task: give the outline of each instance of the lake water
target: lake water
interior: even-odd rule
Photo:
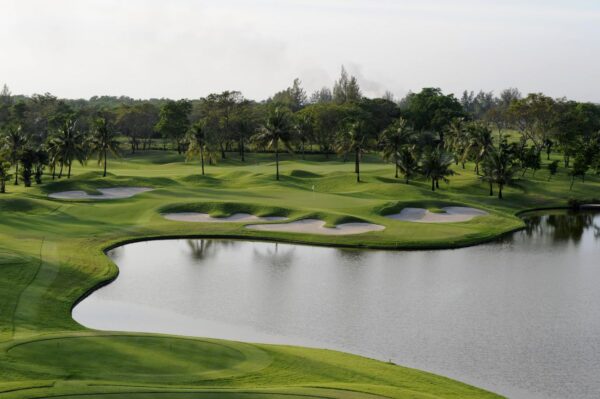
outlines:
[[[570,214],[555,212],[527,218],[528,228],[492,243],[458,250],[410,251],[405,252],[352,250],[296,245],[226,240],[168,240],[134,243],[110,251],[109,255],[121,269],[115,282],[95,292],[74,309],[74,318],[86,326],[99,329],[156,332],[224,338],[246,341],[294,344],[343,350],[445,375],[515,398],[600,398],[600,215],[589,213]]]

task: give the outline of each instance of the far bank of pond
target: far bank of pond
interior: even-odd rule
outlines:
[[[600,396],[600,267],[600,216],[590,212],[554,211],[527,215],[525,229],[488,244],[455,250],[398,252],[354,250],[284,244],[227,240],[164,240],[133,243],[112,250],[108,253],[121,269],[117,280],[94,293],[75,308],[73,317],[84,325],[99,329],[160,332],[241,340],[326,347],[365,355],[445,375],[515,398],[596,398]]]

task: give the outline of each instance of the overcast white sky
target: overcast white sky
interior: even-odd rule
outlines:
[[[249,98],[262,99],[289,85],[298,76],[309,92],[324,85],[331,86],[342,64],[357,77],[366,96],[378,96],[389,90],[398,96],[432,86],[460,94],[464,89],[498,91],[507,87],[518,87],[523,93],[541,91],[555,97],[566,96],[573,99],[600,102],[600,1],[596,0],[312,0],[28,0],[0,0],[0,83],[7,83],[14,93],[28,94],[50,92],[60,97],[85,98],[95,95],[126,95],[138,98],[158,97],[195,98],[226,89],[239,89]]]

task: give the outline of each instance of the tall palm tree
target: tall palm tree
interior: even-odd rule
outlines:
[[[50,139],[49,147],[55,152],[54,156],[56,161],[60,162],[60,167],[59,178],[61,178],[63,173],[63,168],[65,165],[68,169],[67,177],[70,178],[71,174],[72,163],[76,160],[83,164],[85,160],[86,151],[85,150],[85,137],[83,133],[77,129],[75,120],[69,117],[59,129],[55,135]]]
[[[399,118],[383,131],[380,136],[379,141],[382,151],[383,158],[387,161],[391,160],[395,165],[395,177],[399,178],[399,152],[401,147],[412,143],[415,136],[415,132],[408,124],[404,118]]]
[[[119,157],[119,143],[117,139],[117,134],[111,123],[108,121],[106,117],[99,117],[94,122],[94,131],[89,143],[91,152],[93,153],[97,153],[98,157],[98,165],[103,164],[103,177],[106,177],[107,171],[107,156],[109,153],[116,157]]]
[[[475,162],[475,172],[479,175],[479,165],[487,153],[493,146],[493,141],[491,129],[487,126],[481,123],[472,123],[467,128],[468,138],[468,142],[463,154],[463,161],[470,158]]]
[[[7,128],[7,132],[3,139],[2,147],[7,151],[9,160],[15,167],[15,176],[14,184],[19,185],[19,164],[20,156],[27,142],[27,138],[22,131],[22,127],[19,125],[9,125]]]
[[[499,148],[491,147],[487,154],[486,153],[485,166],[486,174],[490,175],[490,179],[498,185],[498,198],[503,200],[503,190],[505,186],[513,181],[514,177],[518,170],[518,168],[513,151],[511,151],[510,146],[502,142]]]
[[[192,159],[199,155],[201,160],[201,172],[203,177],[205,175],[205,171],[204,156],[207,148],[208,140],[208,128],[206,125],[205,121],[198,121],[193,125],[188,133],[187,137],[188,143],[188,148],[186,154],[186,159]]]
[[[463,118],[454,118],[449,125],[446,132],[444,144],[447,150],[459,155],[455,157],[455,164],[461,163],[463,170],[465,167],[465,159],[463,155],[465,152],[469,144],[469,137],[465,127],[464,120]]]
[[[270,111],[265,122],[257,134],[253,135],[253,140],[258,144],[266,147],[275,151],[276,161],[276,180],[279,180],[279,147],[281,143],[290,153],[292,150],[290,144],[292,136],[291,115],[288,109],[277,106]]]
[[[431,180],[432,184],[431,188],[433,192],[437,187],[439,190],[439,179],[449,183],[448,176],[454,175],[454,171],[450,168],[453,162],[453,157],[449,154],[439,147],[437,147],[425,152],[422,160],[421,169],[424,176]]]
[[[404,176],[406,184],[409,184],[410,179],[417,175],[419,168],[418,160],[414,153],[414,148],[410,148],[413,146],[404,146],[399,151],[396,163],[398,168]]]
[[[360,162],[362,155],[365,151],[367,146],[367,139],[366,130],[363,122],[357,121],[348,124],[347,128],[341,131],[338,135],[336,142],[336,149],[338,153],[346,155],[347,154],[354,153],[355,163],[355,171],[357,178],[357,182],[360,182]]]

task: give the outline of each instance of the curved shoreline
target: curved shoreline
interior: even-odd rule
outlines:
[[[73,321],[84,329],[90,331],[102,331],[86,327],[73,318],[73,311],[76,306],[97,290],[111,283],[117,279],[119,275],[119,268],[107,254],[110,250],[130,243],[160,240],[195,238],[216,239],[225,239],[264,242],[281,242],[299,245],[346,248],[388,250],[415,250],[438,249],[455,249],[473,246],[493,241],[523,229],[525,225],[493,236],[486,239],[471,243],[440,246],[411,246],[395,247],[371,245],[366,245],[362,246],[353,244],[335,243],[312,242],[311,240],[303,239],[280,237],[265,237],[261,235],[212,234],[201,234],[183,235],[179,234],[169,235],[160,235],[140,237],[131,237],[126,239],[118,240],[103,246],[100,252],[109,259],[114,268],[108,277],[99,281],[88,289],[73,302],[70,308],[70,316]],[[518,212],[516,216],[520,217],[528,213],[547,210],[559,210],[572,209],[568,207],[552,207],[548,208],[531,209]],[[427,371],[421,370],[426,373],[432,373]]]
[[[252,235],[230,234],[213,234],[209,233],[201,234],[169,234],[134,237],[116,240],[105,245],[100,244],[102,256],[103,255],[108,257],[107,253],[116,248],[129,244],[148,241],[188,239],[224,239],[263,242],[276,242],[299,245],[350,249],[371,250],[406,251],[433,250],[451,250],[471,247],[488,243],[497,240],[524,229],[525,225],[501,233],[488,238],[469,243],[463,243],[451,244],[440,246],[435,245],[413,246],[382,246],[367,244],[362,245],[339,243],[329,243],[315,242],[310,240],[281,237],[265,237]],[[72,303],[70,309],[71,315],[74,308],[82,301],[95,291],[113,282],[119,276],[119,268],[111,259],[111,263],[116,267],[114,273],[91,287]],[[515,216],[520,217],[528,213],[540,211],[561,210],[575,210],[571,207],[565,206],[547,207],[533,208],[517,212]],[[77,321],[73,319],[77,324],[81,325]]]

